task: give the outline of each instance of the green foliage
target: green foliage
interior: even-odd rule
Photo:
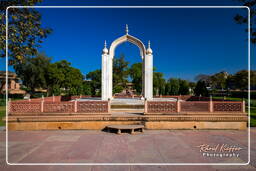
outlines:
[[[14,67],[16,71],[17,76],[22,80],[23,85],[25,85],[26,86],[28,91],[34,93],[35,88],[47,88],[47,76],[48,68],[50,64],[51,58],[48,57],[44,54],[39,54],[34,58],[28,58],[24,59],[24,63],[15,64]]]
[[[233,76],[233,80],[235,84],[235,87],[241,89],[241,90],[245,90],[248,89],[248,71],[246,70],[242,70],[238,72]]]
[[[217,73],[215,74],[210,77],[212,86],[212,88],[218,89],[222,89],[222,90],[226,88],[227,86],[227,80],[228,76],[227,72],[221,71],[223,72]]]
[[[124,87],[120,85],[116,85],[115,87],[114,85],[113,92],[114,93],[118,93],[123,92],[121,91],[125,88]]]
[[[57,62],[49,65],[48,70],[48,89],[50,94],[59,95],[62,93],[66,94],[67,95],[79,95],[81,92],[81,88],[83,81],[83,76],[80,71],[79,69],[74,68],[70,66],[72,64],[64,60]]]
[[[195,95],[198,96],[208,97],[209,95],[209,93],[206,87],[206,85],[204,81],[198,81],[194,90]]]
[[[196,80],[200,81],[204,81],[206,85],[210,87],[214,90],[230,90],[234,89],[247,90],[248,88],[248,70],[241,70],[236,73],[232,75],[233,74],[227,74],[229,73],[223,71],[215,74],[213,75],[205,75],[201,74],[196,77]],[[250,72],[251,78],[251,86],[250,84],[251,89],[256,89],[256,72],[255,70],[251,70]]]
[[[189,93],[189,82],[185,80],[179,80],[179,94],[182,95],[188,95]]]
[[[97,91],[98,93],[101,89],[101,70],[96,70],[91,72],[90,72],[86,75],[86,79],[90,80],[91,91],[91,95],[95,95],[99,95],[99,93],[97,94]]]
[[[154,72],[153,75],[153,94],[156,95],[161,95],[165,94],[165,79],[163,77],[163,73],[159,72]]]
[[[5,117],[6,113],[6,106],[0,106],[0,126],[4,126],[5,125],[5,121],[1,120]]]
[[[251,31],[250,29],[251,33],[251,41],[254,45],[256,42],[256,30],[255,26],[256,16],[256,1],[254,0],[236,0],[240,2],[242,6],[246,6],[250,8],[250,18],[251,24],[250,22]],[[244,15],[237,14],[234,18],[235,22],[238,24],[245,24],[246,28],[247,28],[248,22],[248,18],[247,13]],[[248,33],[248,29],[245,29],[247,31]]]
[[[82,87],[82,93],[80,94],[87,95],[92,95],[92,89],[90,83],[91,82],[85,81],[84,80]]]
[[[37,49],[41,44],[43,39],[47,37],[52,31],[50,28],[46,28],[42,27],[41,19],[41,15],[36,9],[32,8],[9,8],[8,13],[8,53],[10,64],[17,64],[23,62],[26,58],[30,58],[38,53]],[[6,52],[5,41],[6,37],[5,36],[6,30],[5,15],[5,11],[8,6],[15,6],[19,5],[24,6],[32,6],[42,1],[40,0],[32,0],[34,1],[26,0],[20,1],[14,0],[10,0],[5,3],[1,3],[0,14],[1,21],[0,26],[0,31],[2,35],[0,38],[0,57],[5,57],[5,50]]]
[[[172,79],[169,79],[166,85],[166,94],[169,95],[179,95],[179,89],[180,85],[179,84],[179,80],[174,78],[170,78]]]
[[[141,94],[142,90],[142,63],[140,62],[141,63],[136,63],[131,66],[129,70],[130,77],[131,77],[134,88],[136,90],[137,94]]]
[[[128,79],[129,72],[128,67],[129,62],[125,61],[124,55],[123,54],[119,57],[121,58],[114,58],[113,63],[113,93],[115,92],[114,90],[119,90],[121,85],[122,89],[125,88],[126,88],[126,83],[128,82],[127,78]]]

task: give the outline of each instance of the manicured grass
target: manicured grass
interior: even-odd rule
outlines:
[[[251,111],[250,115],[251,113],[251,124],[250,122],[251,127],[256,127],[256,107],[251,107],[250,113]]]
[[[4,116],[5,118],[6,111],[6,107],[4,106],[0,106],[0,126],[4,126],[5,125],[5,121],[1,120],[3,119]]]

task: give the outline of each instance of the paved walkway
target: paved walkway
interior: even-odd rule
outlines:
[[[62,130],[58,131],[9,131],[9,163],[88,163],[176,163],[183,162],[192,163],[202,162],[203,163],[234,163],[238,162],[243,163],[247,162],[247,131],[223,130],[219,131],[215,130],[177,130],[145,131],[145,133],[133,135],[127,134],[118,135],[99,131],[95,131],[81,130],[77,131],[67,130],[67,131]],[[13,170],[17,171],[22,170],[50,171],[61,170],[112,170],[132,171],[143,170],[197,170],[251,170],[256,170],[256,129],[251,129],[251,136],[252,140],[251,147],[251,163],[246,166],[154,166],[8,166],[5,162],[5,131],[0,131],[0,161],[1,163],[0,170]],[[212,146],[220,145],[215,154],[220,154],[220,146],[224,144],[231,146],[241,147],[242,149],[234,152],[239,157],[208,157],[203,155],[198,146],[202,144],[208,144]]]

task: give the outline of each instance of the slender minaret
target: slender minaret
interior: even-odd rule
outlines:
[[[102,74],[101,72],[102,76],[102,86],[101,84],[102,88],[102,100],[107,100],[108,96],[107,89],[108,91],[108,84],[109,78],[107,73],[108,69],[108,61],[109,57],[108,52],[106,41],[105,39],[104,46],[104,47],[102,51]]]
[[[153,98],[153,56],[152,54],[153,52],[150,46],[150,41],[148,41],[148,47],[146,51],[146,55],[144,60],[145,66],[144,70],[145,74],[144,87],[145,85],[144,91],[145,89],[144,95],[146,99],[147,97],[147,100],[152,100]]]

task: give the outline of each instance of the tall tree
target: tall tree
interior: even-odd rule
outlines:
[[[195,95],[197,96],[201,96],[208,97],[209,95],[209,93],[206,87],[206,85],[204,81],[198,81],[194,90]]]
[[[63,92],[64,94],[69,95],[78,95],[81,93],[81,89],[83,81],[83,76],[80,71],[81,70],[71,67],[71,63],[70,63],[65,60],[61,60],[63,61],[56,62],[52,64],[49,65],[48,70],[48,89],[51,95],[52,93],[58,95]]]
[[[195,79],[197,82],[200,81],[204,81],[207,86],[210,86],[211,82],[211,75],[201,74],[200,74],[196,76]]]
[[[219,89],[225,90],[223,89],[227,88],[227,83],[228,73],[223,71],[218,73],[217,73],[213,75],[210,77],[211,83],[212,88]]]
[[[123,54],[118,58],[114,58],[113,65],[113,87],[114,93],[118,93],[123,88],[126,88],[126,84],[128,81],[128,77],[129,73],[128,70],[128,66],[129,62],[125,61],[125,58]],[[122,88],[120,88],[121,86]]]
[[[181,80],[180,78],[179,83],[179,94],[182,95],[188,95],[189,93],[189,82],[185,80]]]
[[[32,58],[28,58],[24,60],[23,64],[17,64],[16,67],[16,72],[19,78],[21,78],[23,85],[25,85],[27,88],[29,92],[34,93],[35,88],[47,88],[47,84],[48,84],[47,80],[47,76],[48,68],[50,64],[51,58],[48,57],[44,54],[38,54],[36,57]]]
[[[248,6],[250,9],[250,23],[251,31],[250,29],[251,33],[251,42],[254,44],[256,44],[256,29],[255,25],[256,21],[256,1],[254,0],[236,0],[240,2],[242,2],[240,3],[244,6]],[[246,15],[237,14],[234,18],[234,20],[237,22],[235,23],[242,24],[248,24],[248,16]],[[248,32],[248,29],[245,30]]]
[[[86,80],[87,78],[90,82],[91,88],[91,94],[93,95],[97,95],[97,91],[98,93],[101,89],[101,70],[97,70],[90,72],[86,75]]]
[[[233,75],[233,79],[235,83],[235,86],[237,89],[246,90],[248,89],[248,71],[246,70],[242,70],[240,71],[239,71]]]
[[[166,89],[165,87],[166,95],[179,95],[179,90],[180,86],[179,84],[179,80],[175,78],[170,78],[166,84]]]
[[[153,94],[156,95],[161,95],[165,94],[165,79],[163,77],[163,73],[159,72],[154,72],[153,75]]]
[[[91,86],[90,81],[84,81],[82,87],[82,93],[80,94],[87,95],[92,95],[92,90]]]
[[[32,8],[9,8],[8,11],[8,55],[10,64],[16,64],[22,62],[26,58],[34,56],[38,53],[37,49],[41,44],[43,39],[47,37],[52,30],[50,28],[46,28],[42,27],[41,19],[41,15],[36,9]],[[20,1],[14,0],[6,1],[1,2],[0,13],[0,17],[2,22],[0,24],[0,31],[2,35],[0,37],[0,57],[5,57],[5,53],[6,49],[5,44],[6,36],[5,38],[6,30],[5,15],[5,11],[8,6],[18,6],[16,5],[25,6],[32,6],[38,3],[42,2],[42,0],[18,0]]]
[[[142,90],[142,63],[140,62],[141,63],[136,63],[131,66],[129,70],[130,77],[131,77],[134,88],[136,90],[137,94],[141,94]]]

